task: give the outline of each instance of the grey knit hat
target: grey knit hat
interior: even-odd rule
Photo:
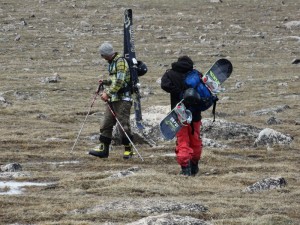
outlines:
[[[102,44],[99,49],[101,56],[110,56],[114,54],[115,52],[112,45],[110,43],[106,42]]]

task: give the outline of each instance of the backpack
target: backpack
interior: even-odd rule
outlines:
[[[116,62],[114,66],[115,66],[115,71],[117,71],[117,63],[120,59],[124,61],[128,64],[130,71],[130,79],[129,83],[127,83],[126,87],[121,88],[118,92],[119,93],[123,93],[129,91],[132,93],[135,92],[134,87],[136,86],[135,82],[137,82],[137,78],[134,79],[132,75],[132,62],[129,61],[129,59],[123,56],[117,58]],[[146,65],[143,61],[135,61],[137,62],[135,66],[135,68],[137,72],[137,76],[140,77],[144,75],[148,72],[148,69]]]
[[[148,69],[146,65],[143,61],[139,61],[138,59],[136,66],[137,73],[138,77],[140,77],[144,75],[148,72]],[[129,59],[123,56],[122,56],[120,57],[115,61],[118,61],[120,59],[125,60],[127,63],[129,67],[133,64],[129,61]],[[116,67],[117,62],[115,65],[115,70],[117,70]]]
[[[185,79],[184,81],[187,88],[183,93],[183,97],[184,101],[187,106],[192,112],[195,111],[205,111],[211,107],[212,105],[213,107],[213,111],[214,119],[215,121],[215,114],[216,102],[218,101],[218,97],[215,95],[211,93],[211,92],[202,80],[202,74],[198,71],[194,69],[193,70],[189,72],[185,75]]]

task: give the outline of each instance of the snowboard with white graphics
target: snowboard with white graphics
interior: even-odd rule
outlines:
[[[182,102],[181,100],[176,106],[160,123],[160,129],[161,133],[165,140],[172,140],[176,135],[179,130],[184,126],[186,126],[191,122],[192,118],[192,113],[188,110],[186,108]]]
[[[203,75],[202,79],[205,84],[210,90],[213,94],[217,94],[223,91],[223,89],[221,86],[223,82],[229,78],[231,74],[233,69],[232,64],[228,59],[223,58],[218,60],[217,60],[207,72]]]

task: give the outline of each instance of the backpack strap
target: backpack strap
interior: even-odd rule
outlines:
[[[216,99],[214,100],[212,112],[213,116],[213,122],[215,122],[215,116],[216,104],[218,100],[219,100],[217,96],[216,95]]]
[[[195,131],[194,126],[192,121],[190,125],[192,129],[192,130],[191,134],[194,135],[194,129]]]
[[[121,59],[124,63],[124,68],[127,62],[128,66],[129,66],[129,65],[125,57],[123,56],[121,56],[115,60],[115,70],[117,73],[117,65],[119,60]]]

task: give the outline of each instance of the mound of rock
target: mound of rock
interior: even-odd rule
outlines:
[[[208,208],[202,204],[196,203],[190,203],[170,201],[166,200],[144,199],[124,199],[122,200],[107,202],[87,209],[81,210],[77,210],[70,212],[73,214],[87,214],[107,212],[117,212],[119,211],[124,213],[135,212],[141,215],[149,215],[165,213],[184,212],[191,212],[202,213],[207,212]]]
[[[247,124],[231,122],[221,119],[216,119],[213,123],[213,120],[204,118],[202,121],[201,133],[204,146],[213,148],[224,149],[231,145],[238,147],[245,148],[263,146],[267,146],[279,144],[280,145],[289,145],[293,140],[293,138],[289,136],[268,128],[263,129]],[[170,110],[170,106],[153,106],[144,110],[143,115],[143,124],[145,128],[143,131],[136,129],[134,115],[131,118],[131,123],[134,143],[141,144],[149,144],[154,147],[157,143],[165,141],[160,133],[159,122],[167,115]],[[288,106],[280,106],[269,109],[255,112],[254,115],[262,115],[276,112],[280,112],[289,108]],[[114,137],[115,144],[121,144],[118,138],[121,135],[115,130]]]
[[[166,225],[196,225],[194,224],[201,225],[209,225],[212,223],[209,223],[203,220],[198,219],[188,216],[184,216],[174,215],[170,213],[166,213],[158,215],[154,216],[151,216],[147,217],[135,222],[129,223],[126,224],[129,225],[143,225],[147,224]]]
[[[13,172],[22,171],[22,166],[18,163],[9,163],[11,164],[7,164],[0,167],[0,171],[5,172]]]
[[[277,144],[282,145],[290,145],[293,140],[293,138],[287,135],[281,133],[269,128],[264,128],[259,134],[254,143],[254,145],[255,147],[263,145],[264,146],[272,146]]]
[[[284,178],[280,177],[272,178],[272,177],[270,178],[266,178],[251,185],[244,189],[243,192],[251,192],[251,193],[255,192],[259,192],[267,190],[279,189],[285,187],[287,184],[286,180]]]

